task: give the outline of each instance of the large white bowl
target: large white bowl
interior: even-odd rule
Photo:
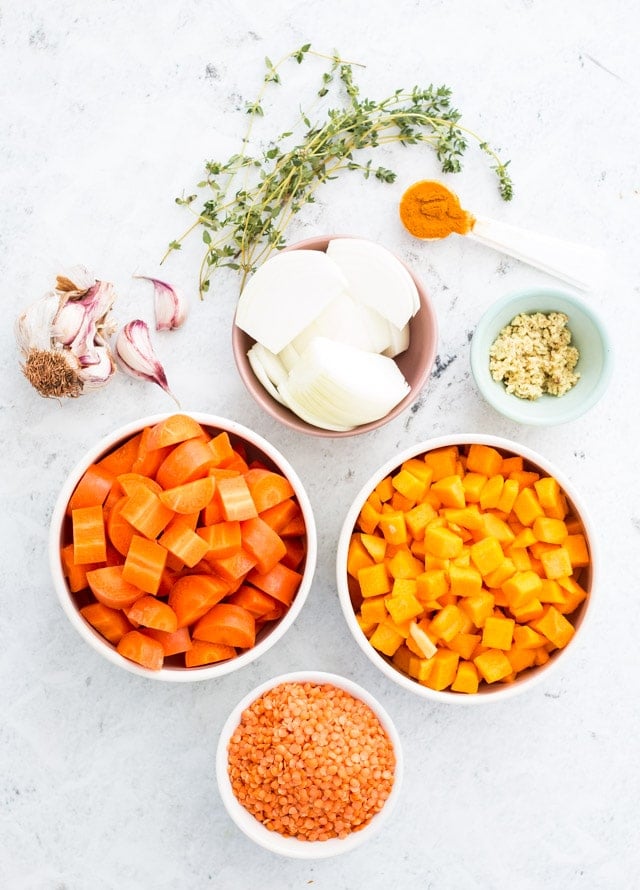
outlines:
[[[391,718],[374,696],[355,683],[341,676],[321,671],[301,671],[281,675],[262,683],[245,695],[230,713],[221,731],[217,747],[216,766],[218,789],[224,805],[230,817],[241,831],[258,845],[270,851],[286,857],[300,859],[324,859],[348,852],[370,840],[390,818],[400,795],[403,771],[403,759],[400,738]],[[396,760],[393,788],[382,809],[361,829],[349,834],[345,839],[335,838],[324,841],[307,841],[292,837],[287,837],[268,829],[239,803],[233,792],[228,773],[228,745],[245,709],[265,692],[281,684],[296,683],[330,684],[341,689],[367,704],[376,715],[393,746]]]
[[[355,498],[345,518],[339,537],[336,566],[339,600],[348,626],[357,644],[374,665],[390,680],[417,696],[436,702],[475,706],[493,702],[499,702],[530,689],[567,663],[577,648],[587,619],[591,612],[591,605],[599,563],[596,530],[573,484],[554,466],[542,456],[526,447],[504,438],[489,435],[461,433],[432,439],[413,446],[393,456],[366,481]],[[579,583],[588,591],[588,597],[580,605],[572,617],[575,633],[565,648],[554,651],[547,663],[524,671],[512,683],[481,684],[478,693],[470,694],[432,690],[402,672],[372,646],[357,622],[350,594],[346,571],[349,542],[359,514],[366,499],[380,481],[397,469],[405,460],[435,449],[452,445],[466,445],[472,443],[482,443],[498,449],[506,455],[521,455],[530,469],[539,468],[542,472],[555,478],[567,497],[572,509],[582,522],[590,554],[590,565],[584,570]]]
[[[82,617],[74,597],[70,592],[62,568],[60,552],[66,508],[72,493],[87,467],[147,426],[157,423],[171,414],[164,414],[145,417],[121,427],[101,440],[81,458],[69,474],[59,494],[51,516],[49,539],[49,563],[55,589],[62,607],[69,621],[86,643],[111,663],[139,676],[171,682],[186,682],[214,679],[240,669],[260,657],[277,643],[296,620],[307,599],[315,569],[317,556],[317,539],[315,522],[310,501],[301,481],[294,469],[280,452],[259,434],[232,420],[204,413],[186,412],[201,424],[229,434],[247,445],[253,454],[280,471],[291,482],[305,522],[307,548],[300,586],[291,606],[280,620],[271,624],[258,638],[255,646],[232,659],[215,664],[188,668],[168,665],[157,671],[147,669],[125,658]]]

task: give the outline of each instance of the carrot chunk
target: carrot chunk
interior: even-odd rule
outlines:
[[[107,556],[105,527],[102,507],[98,505],[75,508],[72,512],[73,539],[74,553],[74,563],[78,565],[105,562]]]
[[[146,668],[156,671],[162,668],[164,660],[164,651],[161,643],[136,630],[132,630],[123,636],[117,645],[117,651],[126,658]]]
[[[244,649],[252,647],[255,642],[255,619],[247,610],[240,606],[229,603],[218,603],[211,608],[196,624],[193,630],[193,639],[222,644]]]

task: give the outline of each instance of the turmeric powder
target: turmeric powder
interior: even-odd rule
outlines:
[[[412,185],[402,196],[399,207],[401,221],[407,230],[416,237],[427,239],[445,238],[454,232],[463,235],[469,232],[473,227],[475,219],[469,212],[463,209],[457,196],[438,181],[423,180]]]

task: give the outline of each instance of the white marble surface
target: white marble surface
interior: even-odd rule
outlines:
[[[639,170],[637,12],[629,0],[485,0],[296,3],[130,2],[123,0],[29,0],[0,6],[0,285],[5,321],[0,328],[3,557],[0,578],[0,886],[6,890],[159,890],[163,888],[430,888],[445,890],[638,887],[640,817],[637,596],[640,529],[637,468]],[[256,93],[265,54],[274,59],[305,42],[367,64],[359,76],[363,92],[376,96],[416,83],[448,83],[465,122],[510,156],[517,197],[503,205],[484,158],[472,150],[461,175],[447,178],[471,209],[540,231],[605,247],[610,260],[606,286],[587,297],[609,327],[617,368],[606,398],[581,419],[562,427],[535,430],[507,422],[481,402],[469,374],[469,337],[483,309],[505,292],[551,278],[461,239],[424,246],[412,241],[397,224],[396,201],[409,182],[439,173],[430,150],[384,151],[384,162],[400,173],[394,186],[363,182],[352,173],[325,187],[291,231],[291,237],[339,231],[380,239],[414,266],[433,294],[440,321],[439,365],[413,409],[377,433],[332,442],[295,434],[272,421],[251,401],[235,371],[228,337],[236,293],[234,279],[222,278],[204,303],[194,299],[200,244],[192,241],[161,270],[194,300],[189,322],[181,331],[158,338],[158,350],[182,407],[225,415],[255,428],[283,451],[304,479],[316,512],[321,542],[317,574],[308,604],[276,652],[220,682],[175,686],[141,680],[108,664],[83,643],[65,619],[51,586],[46,559],[48,518],[65,475],[87,447],[120,423],[173,407],[163,392],[120,375],[108,389],[62,405],[41,400],[21,377],[12,331],[14,315],[48,288],[59,267],[82,261],[118,287],[117,319],[152,318],[150,293],[131,273],[157,274],[163,249],[187,222],[173,197],[192,190],[206,159],[235,151],[246,121],[238,108]],[[603,566],[590,629],[552,680],[501,705],[469,709],[429,704],[389,684],[352,642],[337,603],[333,566],[337,534],[347,506],[367,476],[396,451],[438,433],[488,431],[520,441],[554,461],[577,485],[599,527]],[[339,671],[377,693],[405,739],[406,782],[398,812],[375,844],[339,859],[308,864],[274,858],[242,837],[221,809],[214,778],[214,748],[227,711],[250,687],[274,674],[306,667]],[[288,93],[261,126],[264,137],[287,127],[299,101]]]

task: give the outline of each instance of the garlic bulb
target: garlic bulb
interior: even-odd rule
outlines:
[[[16,320],[16,339],[24,360],[22,370],[28,380],[43,397],[75,397],[106,384],[116,371],[116,363],[107,341],[116,328],[110,314],[116,293],[110,283],[96,280],[84,266],[77,266],[57,278],[56,287],[27,308]]]
[[[116,339],[116,352],[118,360],[123,370],[133,377],[157,384],[179,404],[169,388],[165,372],[155,353],[151,340],[148,325],[140,319],[136,319],[125,324],[120,330]]]

